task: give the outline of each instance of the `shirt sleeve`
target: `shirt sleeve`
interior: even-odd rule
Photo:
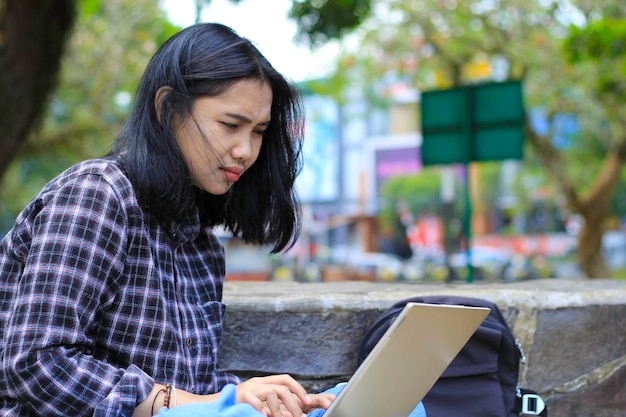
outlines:
[[[53,191],[41,195],[31,209],[38,212],[29,217],[30,225],[21,227],[29,237],[30,246],[25,250],[23,270],[14,293],[8,320],[4,331],[6,343],[0,365],[7,393],[22,404],[27,404],[37,416],[68,415],[130,416],[137,404],[147,397],[154,383],[151,378],[135,366],[120,370],[92,356],[99,313],[114,297],[120,276],[123,272],[127,237],[127,216],[121,200],[111,185],[98,175],[80,175]]]
[[[241,383],[241,379],[235,375],[231,373],[223,371],[216,371],[215,375],[216,381],[217,390],[221,391],[226,385],[231,384],[237,385]]]

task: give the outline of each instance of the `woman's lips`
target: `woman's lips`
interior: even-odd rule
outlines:
[[[243,174],[243,169],[239,168],[221,168],[224,173],[226,177],[229,181],[234,182],[238,181],[241,176],[242,172]]]

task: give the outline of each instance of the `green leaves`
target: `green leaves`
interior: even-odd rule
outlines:
[[[98,12],[102,0],[77,0],[77,5],[79,9],[81,15],[88,17]]]
[[[288,17],[295,19],[298,25],[298,37],[302,40],[306,40],[312,46],[322,44],[330,39],[335,39],[340,37],[348,30],[353,29],[359,25],[370,14],[370,0],[294,0]]]
[[[579,70],[591,72],[593,76],[593,87],[597,94],[603,97],[608,103],[626,103],[626,18],[606,17],[594,21],[583,27],[570,25],[568,38],[563,43],[564,53],[569,63]]]
[[[571,63],[577,63],[587,59],[598,61],[609,59],[622,59],[626,58],[626,19],[605,18],[594,22],[585,27],[571,26],[569,36],[564,43],[564,47],[565,53]]]

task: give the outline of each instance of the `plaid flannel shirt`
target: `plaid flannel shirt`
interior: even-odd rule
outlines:
[[[175,384],[177,388],[195,393],[212,393],[221,390],[226,384],[239,382],[236,377],[217,371],[216,364],[224,307],[221,302],[223,278],[225,271],[223,246],[210,230],[201,229],[197,213],[167,231],[139,206],[131,184],[113,160],[97,159],[77,164],[51,181],[21,213],[14,226],[4,238],[0,250],[0,377],[0,416],[131,416],[135,407],[147,397],[155,382]]]

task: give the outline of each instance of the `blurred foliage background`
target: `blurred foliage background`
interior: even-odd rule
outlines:
[[[626,2],[619,0],[358,0],[345,1],[294,0],[290,15],[298,25],[299,40],[314,49],[330,42],[338,42],[341,50],[334,73],[318,85],[321,93],[333,95],[339,103],[350,99],[349,92],[357,90],[377,106],[390,104],[389,87],[401,80],[421,91],[487,81],[522,80],[527,109],[539,109],[547,121],[544,131],[529,123],[527,151],[515,190],[519,210],[524,210],[532,187],[547,189],[556,203],[585,219],[579,238],[578,262],[588,276],[608,276],[600,251],[602,233],[626,217],[626,179],[623,168],[626,158]],[[169,22],[158,0],[63,0],[63,4],[76,7],[76,19],[67,41],[56,87],[45,103],[45,112],[28,134],[4,174],[0,188],[0,232],[8,229],[17,213],[49,179],[74,162],[106,153],[124,118],[145,65],[158,46],[179,29]],[[394,202],[404,196],[415,211],[430,210],[437,182],[434,174],[425,171],[412,178],[398,178],[386,186],[385,197]],[[0,32],[11,26],[7,17],[18,8],[61,5],[53,1],[1,0],[0,5]],[[555,142],[555,121],[562,115],[576,116],[577,130],[560,143]],[[497,191],[493,186],[499,174],[497,166],[485,168],[482,195],[474,197],[489,203]],[[0,48],[0,82],[5,68],[6,43],[12,39],[4,35]],[[198,13],[212,1],[195,0]],[[1,109],[12,107],[8,98]]]

